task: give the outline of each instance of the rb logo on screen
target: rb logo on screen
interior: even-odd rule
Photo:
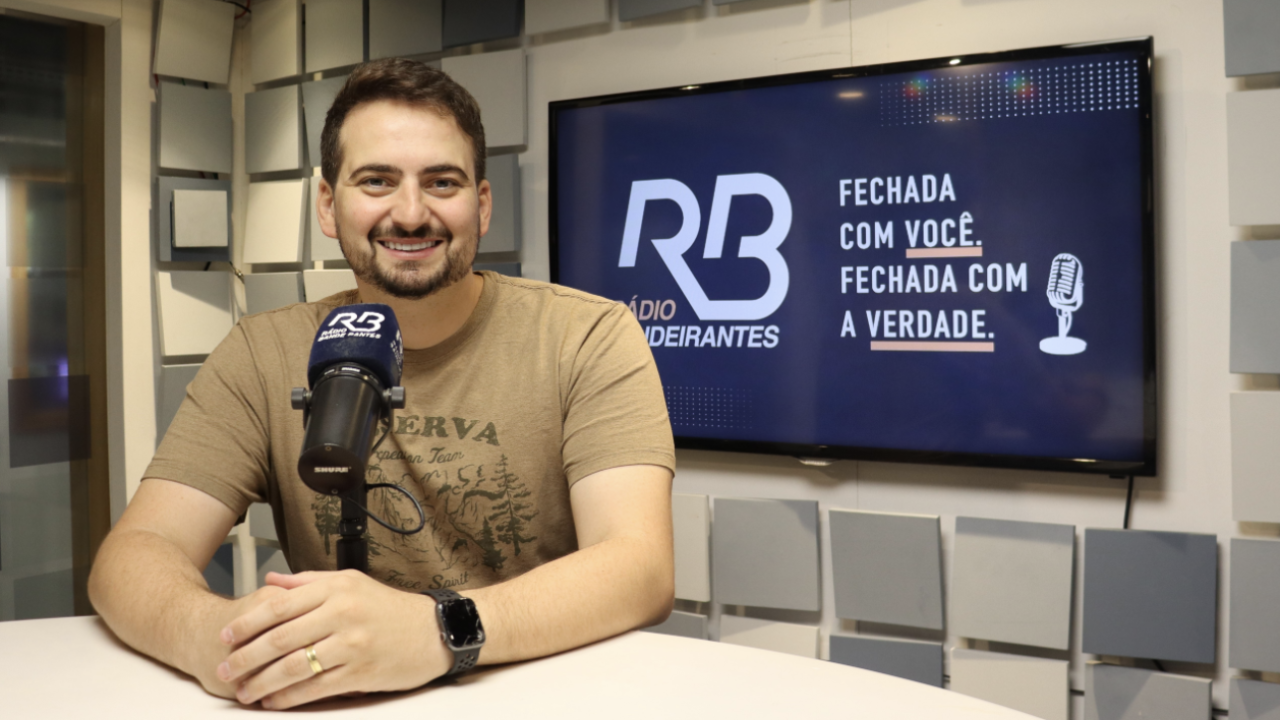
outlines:
[[[792,222],[792,205],[785,188],[774,178],[759,172],[717,176],[703,257],[707,259],[721,259],[732,197],[736,195],[760,195],[768,201],[774,216],[769,227],[760,235],[742,237],[738,254],[739,258],[755,258],[764,262],[769,274],[769,286],[760,298],[737,300],[710,300],[683,257],[695,241],[701,225],[701,213],[698,201],[688,186],[675,179],[640,180],[632,183],[618,267],[635,267],[646,203],[651,200],[671,200],[681,208],[683,219],[680,230],[673,237],[650,240],[700,320],[722,320],[747,321],[766,318],[778,309],[785,299],[789,285],[789,269],[778,249],[787,236]]]

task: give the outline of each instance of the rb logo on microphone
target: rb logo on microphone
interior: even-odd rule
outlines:
[[[680,230],[671,238],[652,238],[651,242],[701,321],[722,320],[747,321],[764,319],[777,310],[785,299],[789,286],[789,268],[778,249],[789,233],[792,221],[792,205],[785,188],[774,178],[759,172],[717,176],[703,255],[703,259],[719,259],[722,255],[731,201],[734,195],[759,195],[769,202],[773,212],[772,223],[762,234],[742,237],[737,257],[760,259],[769,272],[769,284],[763,295],[755,299],[710,300],[683,257],[694,243],[701,226],[701,213],[698,201],[689,187],[676,179],[640,180],[632,183],[618,267],[635,267],[646,203],[651,200],[672,200],[680,207],[683,218]]]
[[[340,322],[351,332],[374,333],[381,329],[385,316],[380,313],[370,311],[366,311],[358,316],[353,312],[347,312],[336,314],[330,322],[328,327],[332,328]],[[360,323],[368,323],[363,325]]]

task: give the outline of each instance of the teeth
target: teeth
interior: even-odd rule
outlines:
[[[399,251],[411,252],[420,250],[437,245],[441,241],[431,241],[413,244],[407,244],[384,241],[384,245],[391,249]]]

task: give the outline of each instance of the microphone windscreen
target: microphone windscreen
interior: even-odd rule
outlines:
[[[308,370],[308,382],[312,389],[323,372],[337,363],[351,363],[360,365],[376,376],[388,388],[399,384],[402,370],[403,348],[398,322],[391,308],[383,304],[355,304],[334,309],[319,326],[311,352]]]

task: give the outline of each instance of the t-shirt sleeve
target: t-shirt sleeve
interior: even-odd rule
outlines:
[[[574,357],[568,377],[565,412],[563,456],[566,477],[569,484],[598,471],[627,465],[650,464],[675,470],[674,444],[659,373],[641,327],[632,314],[622,304],[615,304],[590,328]]]
[[[207,359],[187,388],[187,394],[146,472],[145,477],[171,480],[201,490],[222,502],[237,515],[243,514],[251,503],[264,501],[269,463],[269,443],[267,431],[265,392],[263,382],[256,368],[248,339],[241,325],[237,325]]]

